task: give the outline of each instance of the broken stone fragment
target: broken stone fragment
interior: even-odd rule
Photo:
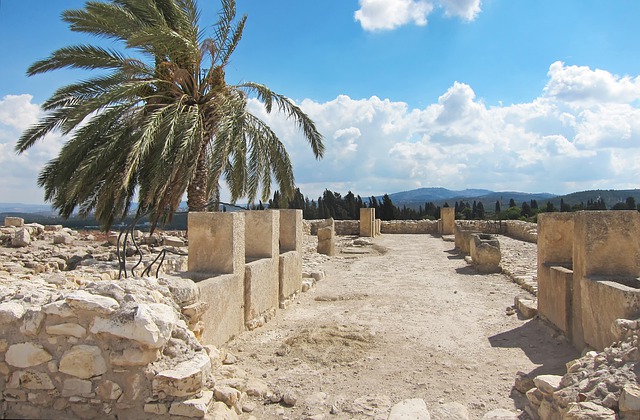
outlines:
[[[87,332],[85,328],[78,324],[74,323],[62,323],[64,324],[50,325],[45,327],[46,333],[50,335],[57,335],[70,336],[78,338],[82,338],[85,337]]]
[[[12,388],[23,388],[33,390],[49,390],[56,389],[49,375],[42,372],[32,371],[26,370],[28,371],[18,371],[13,373],[8,385]]]
[[[229,407],[234,407],[240,400],[241,396],[241,392],[234,388],[227,386],[221,385],[215,387],[214,392],[215,398],[219,401],[223,402]]]
[[[417,399],[410,399],[404,400],[393,406],[389,415],[388,420],[400,420],[404,419],[421,420],[430,420],[431,417],[424,400],[416,398]]]
[[[182,401],[173,402],[169,411],[169,415],[181,416],[193,418],[203,418],[207,413],[213,400],[213,391],[203,391],[201,397]]]
[[[129,339],[149,348],[159,348],[165,345],[170,338],[178,320],[177,312],[172,308],[167,305],[157,303],[145,304],[141,303],[133,307],[122,309],[108,319],[102,318],[95,318],[89,332],[95,334],[109,334],[118,337]]]
[[[107,371],[107,367],[106,362],[102,355],[101,349],[95,346],[83,345],[77,345],[64,353],[60,361],[59,371],[79,378],[86,379],[103,374]]]
[[[534,383],[539,390],[545,394],[552,394],[559,389],[562,377],[558,375],[540,375],[534,378]]]
[[[52,355],[41,346],[31,343],[20,343],[11,345],[7,351],[5,358],[6,363],[14,367],[25,368],[36,366],[49,361],[52,359]]]
[[[615,420],[616,416],[614,411],[608,408],[596,404],[592,402],[585,402],[575,403],[569,403],[568,409],[562,417],[563,420],[582,420],[586,419],[601,420]]]
[[[153,393],[155,395],[162,393],[169,396],[181,397],[193,395],[201,391],[204,386],[211,371],[211,366],[209,357],[205,352],[201,352],[192,359],[181,363],[172,369],[166,370],[159,373],[155,376],[152,383]]]
[[[160,353],[158,349],[142,349],[133,347],[129,347],[120,352],[113,351],[110,356],[110,360],[113,365],[120,366],[143,366],[153,362],[160,358]]]
[[[59,232],[54,235],[53,240],[53,244],[73,245],[74,243],[74,239],[69,233],[63,232]]]
[[[26,228],[21,228],[15,232],[11,240],[11,245],[14,247],[25,247],[31,244],[31,236]]]
[[[96,295],[83,290],[78,290],[68,294],[65,299],[71,308],[78,310],[84,310],[99,313],[97,314],[109,315],[115,312],[121,305],[115,299],[105,296]]]
[[[92,390],[92,381],[88,380],[76,378],[69,378],[64,380],[63,385],[62,396],[65,397],[79,396],[83,396],[91,394]]]
[[[10,301],[8,302],[4,302],[0,304],[0,325],[12,324],[20,320],[24,315],[26,311],[24,307],[21,303],[14,301]]]

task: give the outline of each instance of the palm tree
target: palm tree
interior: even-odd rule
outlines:
[[[195,0],[112,0],[108,2],[88,1],[83,9],[65,11],[62,16],[72,30],[112,40],[129,54],[95,45],[79,45],[62,48],[28,68],[29,76],[64,68],[102,70],[100,74],[58,89],[42,106],[47,113],[41,120],[23,133],[16,146],[16,151],[21,154],[54,129],[71,136],[58,155],[42,169],[37,184],[45,189],[45,197],[63,217],[68,217],[77,209],[82,217],[94,211],[97,220],[107,229],[117,218],[125,217],[136,196],[138,214],[150,213],[154,222],[169,220],[186,193],[189,211],[202,211],[219,199],[220,181],[227,181],[233,202],[244,196],[252,203],[259,192],[263,201],[269,197],[273,177],[283,197],[291,197],[295,188],[292,166],[284,146],[270,127],[247,109],[249,98],[257,98],[269,113],[276,108],[294,121],[306,137],[316,158],[321,158],[324,151],[322,137],[312,120],[291,100],[258,83],[226,84],[225,68],[243,33],[246,16],[236,20],[235,0],[221,0],[222,6],[212,37],[205,38],[198,25],[199,13]]]

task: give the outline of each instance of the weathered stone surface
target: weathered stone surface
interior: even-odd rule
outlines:
[[[534,378],[534,383],[538,389],[542,392],[546,394],[552,394],[559,389],[562,377],[558,375],[540,375]]]
[[[181,247],[185,246],[185,244],[184,240],[178,237],[174,236],[167,236],[163,237],[163,245],[166,246]]]
[[[76,323],[65,323],[61,324],[51,325],[45,327],[45,331],[50,335],[55,335],[72,336],[78,338],[82,338],[86,336],[87,332],[85,328],[80,325]]]
[[[569,404],[568,411],[563,415],[562,420],[615,420],[616,416],[614,411],[591,402],[582,402],[578,403],[573,403]]]
[[[31,390],[53,390],[55,387],[49,375],[42,372],[26,370],[27,371],[20,371],[14,372],[10,381],[10,382],[19,384],[20,387]]]
[[[55,234],[53,238],[53,244],[73,245],[74,241],[74,238],[68,233],[64,232],[60,232]]]
[[[36,366],[49,361],[52,359],[52,355],[43,348],[42,346],[31,343],[21,343],[17,344],[14,344],[9,347],[5,356],[6,363],[14,367],[25,368]]]
[[[106,380],[99,385],[96,389],[96,394],[104,400],[117,400],[121,396],[123,392],[121,387],[116,383],[110,380]]]
[[[85,310],[105,315],[109,315],[115,312],[121,305],[115,299],[105,296],[96,295],[83,290],[78,290],[68,294],[65,298],[66,301],[71,308],[78,310]]]
[[[533,380],[529,375],[522,371],[518,371],[515,378],[514,387],[518,392],[525,394],[531,389],[535,387]]]
[[[213,420],[238,420],[238,416],[236,412],[228,407],[225,403],[218,401],[213,404],[211,409],[208,415],[208,419]]]
[[[19,217],[7,216],[5,216],[4,221],[4,226],[11,227],[23,227],[24,225],[24,219]]]
[[[30,245],[31,241],[31,236],[29,232],[26,228],[21,228],[15,232],[11,240],[11,245],[15,247],[25,247]]]
[[[166,404],[158,403],[149,403],[144,405],[144,412],[147,413],[159,415],[164,415],[168,413],[168,409]]]
[[[530,297],[517,296],[514,303],[516,308],[521,314],[524,319],[530,319],[534,317],[538,314],[537,303],[534,299],[528,298]]]
[[[59,370],[66,374],[84,379],[87,379],[105,373],[107,370],[106,362],[99,347],[86,345],[77,345],[64,353],[60,361]]]
[[[42,322],[44,321],[45,315],[39,308],[35,309],[29,309],[25,312],[20,329],[21,333],[25,335],[31,337],[36,336],[39,332],[41,328]]]
[[[468,408],[462,404],[455,402],[451,403],[447,403],[439,405],[430,411],[433,419],[442,420],[470,420],[470,416]]]
[[[619,407],[621,411],[640,411],[640,385],[632,383],[629,383],[624,386],[620,396]]]
[[[90,329],[91,333],[96,334],[110,334],[114,336],[129,339],[149,348],[159,348],[165,345],[169,339],[178,319],[178,315],[174,309],[164,304],[144,304],[140,303],[135,307],[120,311],[112,317],[108,319],[104,318],[96,318],[93,323]]]
[[[129,347],[120,352],[112,352],[110,356],[110,360],[113,365],[120,366],[143,366],[153,362],[160,358],[160,353],[158,349],[142,349],[133,347]]]
[[[92,393],[92,381],[88,380],[76,378],[70,378],[64,380],[63,384],[62,397],[82,396],[86,396]]]
[[[247,380],[245,388],[245,392],[250,396],[260,397],[264,397],[270,391],[269,387],[266,382],[265,382],[260,379],[255,378],[251,378]]]
[[[0,325],[12,324],[20,320],[24,315],[26,311],[23,304],[13,301],[5,302],[0,304]]]
[[[223,402],[230,407],[234,407],[239,401],[241,397],[241,392],[234,388],[227,386],[222,385],[220,386],[216,386],[214,390],[214,394],[217,400]]]
[[[404,419],[409,420],[430,420],[431,416],[423,399],[408,399],[400,402],[394,406],[393,406],[389,415],[388,420],[400,420]]]
[[[69,306],[67,302],[63,300],[59,301],[53,302],[42,307],[42,311],[48,315],[54,315],[59,316],[63,318],[68,318],[77,316],[73,309]]]
[[[181,397],[193,395],[200,391],[204,387],[206,378],[211,368],[209,357],[204,353],[200,353],[191,360],[178,364],[175,368],[159,372],[154,378],[152,384],[154,394],[164,393],[171,396]]]
[[[179,416],[190,417],[196,417],[200,418],[205,416],[213,400],[213,391],[204,391],[201,397],[172,403],[168,414]]]

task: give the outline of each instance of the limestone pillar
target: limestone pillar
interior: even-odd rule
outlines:
[[[244,212],[190,212],[188,216],[188,234],[189,238],[188,251],[188,272],[203,273],[228,274],[242,273],[244,269],[245,257],[245,225]]]
[[[375,208],[360,208],[360,237],[375,237]]]
[[[442,207],[441,210],[441,235],[453,235],[455,232],[455,208],[451,207]]]

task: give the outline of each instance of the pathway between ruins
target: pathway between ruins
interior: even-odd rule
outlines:
[[[526,398],[512,389],[516,372],[523,371],[534,375],[565,372],[564,363],[579,356],[566,342],[538,320],[525,321],[506,313],[516,295],[526,293],[502,274],[479,275],[454,251],[452,243],[430,235],[383,235],[373,240],[368,254],[351,253],[325,260],[320,266],[327,276],[289,308],[281,312],[263,328],[242,334],[228,344],[228,350],[239,359],[236,363],[221,370],[230,382],[256,377],[267,383],[273,392],[296,397],[295,406],[287,407],[277,404],[257,404],[252,414],[258,418],[322,419],[373,418],[385,419],[394,404],[406,398],[424,398],[433,419],[443,418],[445,411],[468,411],[471,419],[481,419],[488,411],[506,408],[526,420],[526,414],[521,413]]]

